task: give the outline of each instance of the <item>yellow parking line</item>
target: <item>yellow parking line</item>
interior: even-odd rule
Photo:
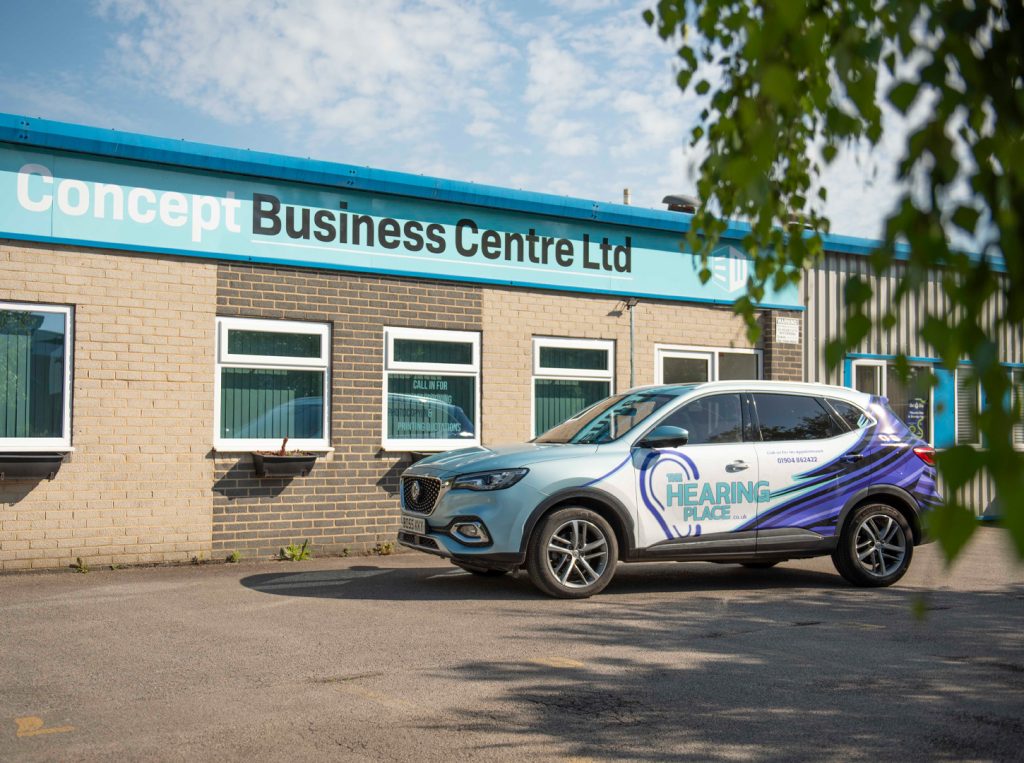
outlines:
[[[561,657],[550,657],[548,658],[539,658],[531,659],[530,662],[547,667],[560,668],[580,668],[584,667],[584,663],[572,659]]]
[[[34,716],[14,718],[17,728],[16,737],[27,737],[50,734],[62,733],[73,731],[75,727],[69,725],[63,726],[46,728],[42,718]]]

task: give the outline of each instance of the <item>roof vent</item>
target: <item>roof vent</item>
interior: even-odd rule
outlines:
[[[662,202],[668,206],[668,210],[682,213],[691,214],[695,213],[700,204],[700,199],[696,197],[680,194],[668,195],[663,198]]]

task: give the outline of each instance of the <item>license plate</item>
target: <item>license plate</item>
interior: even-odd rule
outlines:
[[[426,534],[426,524],[425,519],[421,518],[402,515],[400,520],[401,528],[404,530],[415,533],[422,534]]]

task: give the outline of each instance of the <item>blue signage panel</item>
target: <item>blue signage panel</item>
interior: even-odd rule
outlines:
[[[298,183],[288,183],[53,152],[42,152],[4,146],[0,147],[0,236],[237,260],[613,294],[710,302],[731,302],[744,292],[750,261],[742,251],[726,245],[715,252],[711,262],[712,280],[701,285],[698,258],[680,250],[681,234],[554,218],[509,211]],[[764,305],[800,309],[796,287],[766,295]]]

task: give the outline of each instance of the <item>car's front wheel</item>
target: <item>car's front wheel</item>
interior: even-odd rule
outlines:
[[[602,591],[613,577],[618,559],[617,541],[611,526],[602,516],[591,510],[579,507],[559,509],[544,517],[533,535],[528,549],[527,568],[531,581],[542,591],[557,598],[586,598]]]
[[[883,504],[869,504],[857,509],[845,527],[832,557],[836,569],[846,580],[854,585],[866,587],[888,586],[898,581],[906,573],[912,558],[914,545],[913,534],[904,516],[893,507]]]

